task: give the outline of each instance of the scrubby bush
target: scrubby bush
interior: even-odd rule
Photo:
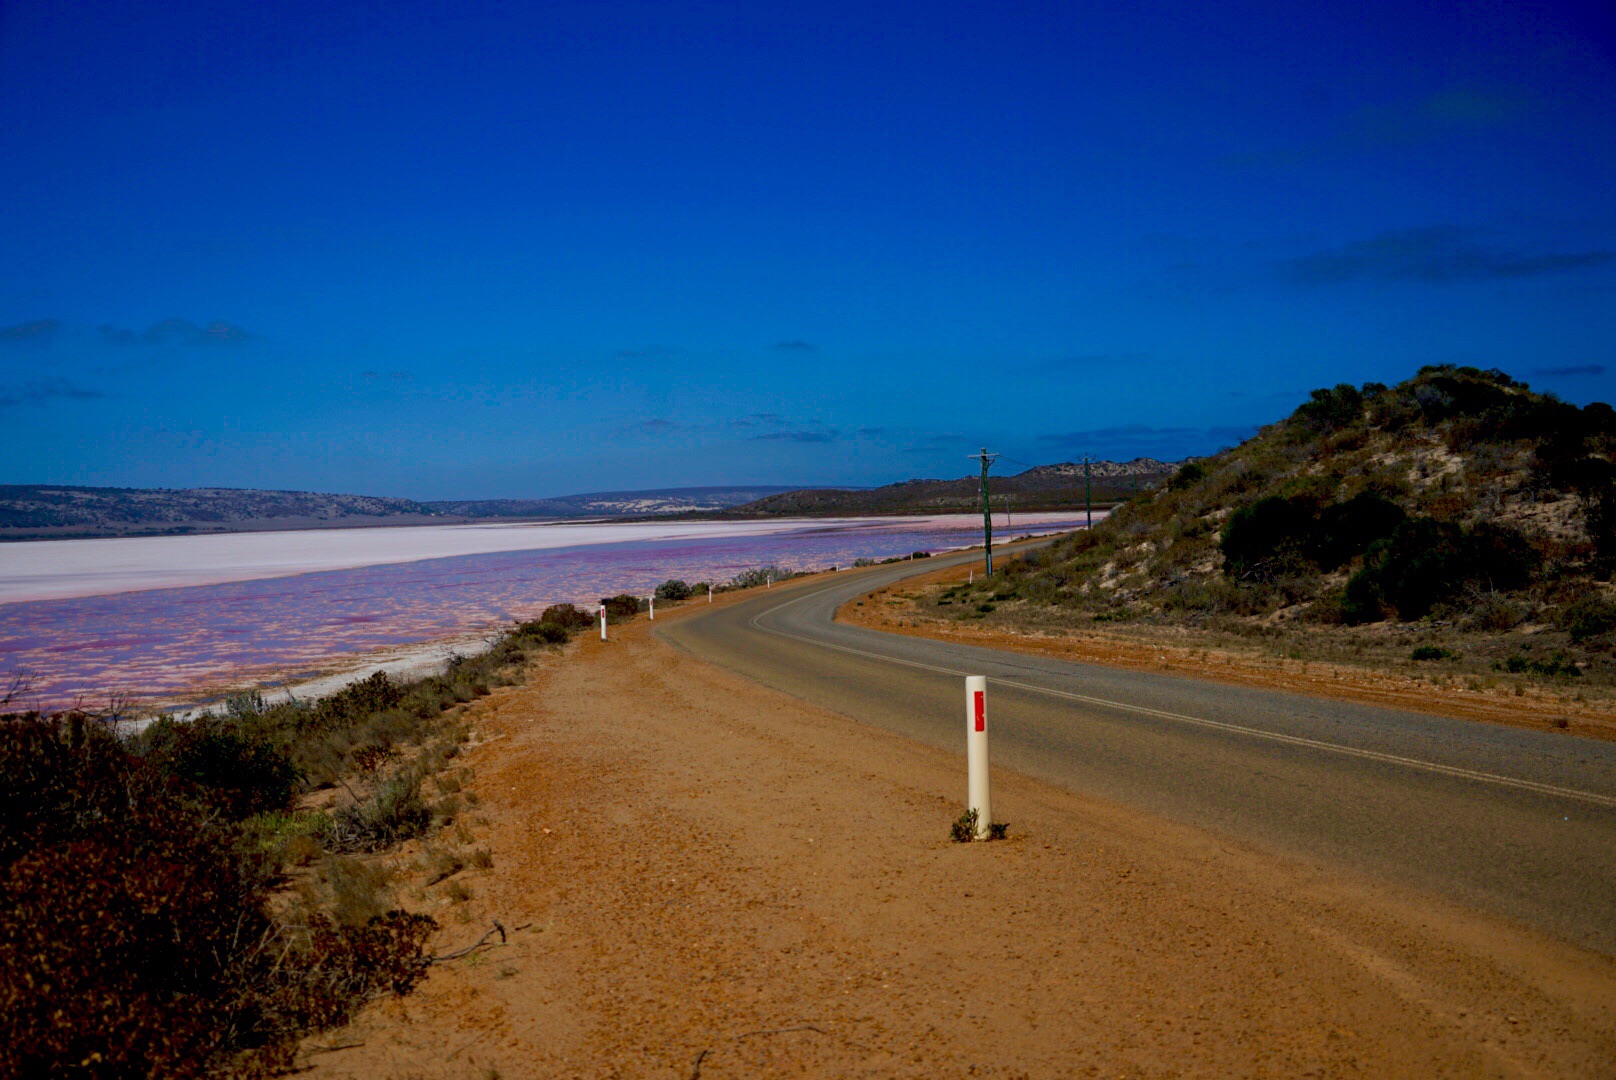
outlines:
[[[556,645],[565,644],[571,636],[568,628],[556,623],[540,620],[518,624],[511,632],[511,636],[520,640],[543,645]]]
[[[1558,627],[1567,631],[1573,643],[1580,643],[1616,630],[1616,605],[1598,594],[1579,599],[1556,613],[1554,620]]]
[[[407,987],[425,968],[421,950],[432,921],[397,911],[356,930],[338,928],[316,916],[307,931],[277,924],[266,911],[266,879],[248,863],[250,834],[219,812],[219,792],[261,773],[255,757],[214,729],[190,741],[165,732],[138,757],[95,722],[73,715],[62,719],[12,718],[0,722],[0,1008],[8,1036],[0,1042],[0,1076],[212,1076],[243,1052],[257,1055],[250,1073],[288,1064],[288,1038],[346,1016],[357,1002],[376,992]],[[282,791],[283,771],[263,772],[271,791]],[[257,801],[237,794],[238,806]]]
[[[166,717],[149,726],[133,743],[131,747],[164,773],[194,784],[209,804],[233,820],[288,807],[301,775],[286,755],[266,743],[247,738],[228,721],[210,716],[189,722],[176,722]]]
[[[1376,493],[1363,492],[1346,501],[1325,507],[1311,524],[1304,545],[1307,554],[1323,569],[1334,569],[1365,553],[1373,543],[1391,536],[1407,515],[1397,504]]]
[[[233,719],[239,719],[257,715],[265,711],[267,704],[261,692],[255,688],[228,694],[225,699],[225,715]]]
[[[1313,517],[1313,507],[1308,499],[1301,497],[1291,498],[1271,496],[1235,511],[1230,517],[1222,532],[1220,546],[1224,556],[1226,572],[1235,577],[1245,577],[1272,563],[1292,563],[1303,557]]]
[[[570,603],[561,603],[546,607],[537,622],[559,626],[570,631],[590,628],[594,621],[594,616]]]
[[[1202,465],[1195,461],[1187,461],[1178,469],[1170,479],[1168,485],[1170,491],[1181,491],[1189,489],[1201,481],[1206,475],[1206,471]]]
[[[1361,420],[1364,408],[1364,399],[1362,393],[1350,383],[1342,383],[1331,389],[1316,389],[1311,392],[1310,399],[1296,409],[1295,414],[1298,419],[1315,430],[1329,432],[1351,425]]]
[[[645,610],[645,602],[642,598],[625,593],[600,599],[600,603],[606,610],[609,621],[615,619],[630,618]]]
[[[421,775],[411,767],[398,771],[378,785],[369,798],[338,807],[332,814],[330,845],[335,851],[375,851],[423,834],[431,820],[431,814],[420,796]]]
[[[1361,625],[1380,621],[1386,617],[1386,606],[1376,575],[1366,568],[1353,575],[1348,581],[1341,595],[1337,609],[1340,621],[1348,625]]]
[[[654,592],[655,597],[660,600],[673,601],[682,601],[690,598],[693,592],[692,586],[680,579],[668,579],[657,586]]]
[[[1583,674],[1578,666],[1561,652],[1557,651],[1545,659],[1526,655],[1516,655],[1494,664],[1494,669],[1514,674],[1533,674],[1550,677],[1560,676],[1579,677]]]
[[[1254,570],[1265,569],[1270,573],[1302,570],[1304,562],[1325,570],[1336,568],[1363,554],[1374,542],[1390,537],[1406,516],[1399,506],[1375,492],[1361,492],[1350,499],[1318,509],[1336,485],[1328,477],[1308,477],[1309,483],[1289,485],[1295,493],[1267,497],[1233,512],[1224,527],[1220,542],[1228,574],[1238,577],[1250,576]]]
[[[793,576],[794,572],[772,564],[767,566],[747,570],[738,574],[731,580],[730,585],[736,588],[749,588],[763,586],[769,583],[785,580]]]
[[[11,1076],[200,1076],[227,1042],[236,970],[245,948],[269,932],[261,897],[244,881],[225,839],[174,805],[167,827],[142,837],[126,826],[94,829],[58,844],[39,846],[6,867],[0,882],[0,1014],[6,1017],[7,1038],[0,1041],[0,1073]],[[141,825],[157,824],[141,814]]]
[[[268,704],[254,691],[227,698],[222,714],[185,725],[161,720],[125,744],[86,715],[0,717],[0,1015],[6,1018],[7,1038],[0,1041],[0,1075],[193,1076],[286,1069],[292,1037],[343,1019],[368,995],[406,988],[426,969],[422,949],[433,920],[380,908],[381,893],[360,904],[360,888],[345,888],[337,923],[295,903],[268,911],[266,891],[283,864],[307,862],[326,844],[363,851],[420,832],[432,818],[420,795],[420,781],[455,755],[462,732],[442,726],[441,710],[488,692],[500,672],[557,631],[561,619],[508,635],[482,656],[457,659],[444,674],[401,686],[379,672],[319,702]],[[287,812],[294,790],[341,781],[342,774],[367,763],[372,771],[396,755],[398,745],[437,731],[447,734],[352,804],[331,813]],[[443,817],[454,813],[452,795],[437,806]]]
[[[1418,619],[1430,613],[1433,608],[1460,595],[1467,586],[1487,590],[1516,590],[1527,584],[1541,557],[1519,534],[1505,527],[1483,524],[1470,531],[1454,523],[1421,517],[1404,520],[1389,537],[1372,545],[1364,566],[1347,584],[1347,605],[1353,612],[1348,622],[1374,621],[1371,612],[1381,604],[1391,605],[1401,619]]]

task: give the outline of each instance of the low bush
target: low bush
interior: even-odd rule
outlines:
[[[730,585],[736,588],[748,588],[764,586],[770,583],[782,581],[794,576],[794,572],[772,564],[767,566],[747,570],[738,574],[731,580]]]
[[[626,594],[619,594],[614,596],[601,598],[600,603],[606,610],[608,620],[631,618],[645,610],[645,602],[642,598]]]
[[[405,767],[382,781],[368,798],[343,805],[332,812],[328,846],[337,851],[376,851],[422,834],[430,823],[432,815],[420,796],[421,776],[413,767]]]
[[[1598,595],[1591,595],[1578,600],[1557,612],[1554,618],[1555,623],[1559,628],[1567,631],[1573,643],[1580,643],[1616,630],[1616,604]]]
[[[511,636],[521,640],[543,645],[556,645],[565,644],[570,638],[571,634],[568,628],[558,623],[540,620],[518,624],[511,632]]]
[[[595,616],[578,608],[569,602],[547,606],[536,621],[542,624],[556,625],[570,631],[586,629],[593,625]]]
[[[164,773],[194,784],[203,792],[207,802],[233,821],[288,807],[301,775],[284,753],[263,742],[248,739],[226,720],[206,716],[194,721],[178,723],[169,718],[159,719],[138,736],[131,747]]]
[[[407,988],[425,967],[422,948],[432,920],[399,912],[384,913],[356,928],[340,928],[316,915],[304,929],[275,923],[266,909],[268,879],[254,868],[274,836],[301,832],[292,815],[261,813],[237,825],[220,808],[262,802],[239,794],[244,776],[264,775],[271,790],[284,791],[284,772],[258,769],[256,755],[208,730],[194,740],[164,732],[137,757],[100,725],[77,715],[54,720],[26,717],[0,720],[0,1014],[6,1017],[7,1038],[0,1041],[0,1076],[214,1076],[233,1060],[239,1072],[260,1072],[287,1066],[291,1038],[346,1016],[359,1001],[376,992]]]
[[[336,855],[326,859],[319,865],[319,878],[331,916],[339,926],[360,927],[393,909],[393,895],[389,885],[391,876],[384,866],[348,856]]]
[[[1206,475],[1206,469],[1196,461],[1187,461],[1173,475],[1167,484],[1170,491],[1181,491],[1189,489],[1201,481]]]
[[[1467,587],[1488,591],[1520,589],[1529,583],[1541,557],[1520,535],[1504,527],[1484,524],[1468,531],[1456,523],[1422,517],[1403,520],[1390,537],[1371,546],[1362,569],[1349,580],[1345,607],[1349,612],[1348,622],[1373,622],[1388,604],[1402,620],[1423,618],[1438,605],[1458,597]]]
[[[1233,577],[1247,577],[1278,564],[1293,564],[1304,557],[1305,542],[1313,519],[1314,510],[1311,501],[1301,497],[1293,498],[1270,496],[1234,511],[1221,533],[1220,546],[1224,556],[1226,573]]]
[[[1365,404],[1364,396],[1358,388],[1348,383],[1342,383],[1331,389],[1316,389],[1311,392],[1310,399],[1295,410],[1295,416],[1306,425],[1317,431],[1330,432],[1359,422],[1363,416]]]
[[[1376,492],[1361,492],[1351,498],[1324,508],[1310,528],[1304,545],[1309,557],[1323,569],[1334,569],[1365,553],[1374,542],[1390,537],[1407,516],[1397,504]]]
[[[1524,655],[1516,655],[1494,664],[1494,669],[1516,674],[1533,674],[1550,677],[1559,676],[1580,677],[1582,672],[1578,665],[1559,651],[1546,658],[1540,658]]]
[[[681,579],[668,579],[657,586],[654,592],[655,597],[660,600],[675,602],[689,599],[693,593],[693,587]]]

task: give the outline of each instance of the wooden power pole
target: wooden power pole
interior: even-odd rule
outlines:
[[[993,573],[991,507],[988,482],[988,469],[999,455],[990,455],[986,448],[982,448],[979,455],[970,455],[981,461],[981,479],[980,484],[984,516],[984,539],[986,575],[991,577]]]

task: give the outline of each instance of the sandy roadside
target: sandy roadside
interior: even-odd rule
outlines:
[[[413,996],[373,1004],[353,1025],[308,1041],[309,1071],[330,1077],[1181,1076],[1594,1076],[1616,1062],[1616,962],[1432,900],[1257,852],[1220,837],[1002,773],[995,777],[995,810],[1013,826],[1010,843],[950,845],[946,831],[964,793],[962,761],[735,678],[658,642],[642,620],[606,644],[584,637],[521,686],[503,689],[471,707],[477,745],[466,754],[482,803],[472,828],[494,866],[455,877],[474,897],[457,905],[436,885],[411,901],[440,918],[439,952],[472,942],[494,917],[513,929],[509,944],[436,968]]]

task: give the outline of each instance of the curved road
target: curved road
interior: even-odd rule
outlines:
[[[1287,854],[1330,862],[1520,921],[1578,944],[1616,955],[1616,744],[1162,675],[1139,673],[891,634],[833,622],[836,607],[866,591],[912,575],[980,558],[976,553],[853,572],[825,581],[783,587],[658,628],[660,637],[696,656],[809,702],[937,746],[964,751],[963,674],[989,677],[993,764],[1071,789],[1230,834]]]

